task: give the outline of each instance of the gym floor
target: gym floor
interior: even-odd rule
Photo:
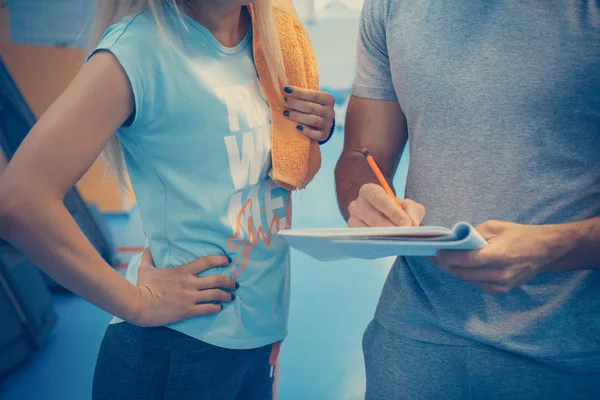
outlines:
[[[294,251],[292,257],[292,294],[288,337],[283,344],[279,366],[278,400],[356,400],[364,398],[365,381],[361,344],[362,334],[373,314],[381,288],[393,260],[388,259],[373,261],[354,260],[347,262],[321,263]],[[57,294],[54,298],[59,321],[46,346],[6,381],[0,399],[5,400],[89,400],[95,360],[102,337],[110,316],[76,296],[69,294]],[[352,18],[318,22],[309,28],[320,64],[323,86],[337,88],[346,94],[352,80],[356,29],[358,20],[356,16]],[[345,225],[338,211],[334,191],[333,170],[342,146],[342,129],[339,128],[330,142],[323,147],[323,167],[316,179],[306,190],[294,195],[294,227],[340,227]],[[135,211],[129,216],[105,216],[120,248],[143,245],[140,217]],[[408,160],[404,156],[396,182],[396,188],[403,190]],[[343,124],[343,103],[337,117],[339,126]],[[132,254],[122,253],[122,261],[126,262]]]

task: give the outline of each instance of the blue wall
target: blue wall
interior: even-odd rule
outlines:
[[[48,45],[58,45],[84,47],[87,42],[90,28],[93,21],[95,8],[95,0],[8,0],[9,14],[11,29],[11,38],[14,43]]]

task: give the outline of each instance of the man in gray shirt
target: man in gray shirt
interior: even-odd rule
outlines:
[[[357,74],[347,114],[345,145],[335,173],[340,208],[351,227],[419,224],[449,227],[462,220],[473,223],[490,244],[480,251],[440,252],[436,258],[400,257],[390,271],[375,316],[363,338],[369,399],[600,399],[600,2],[567,0],[539,1],[502,0],[493,2],[453,1],[365,0],[359,35]],[[397,208],[380,186],[358,149],[367,146],[391,183],[407,140],[410,148],[410,164],[403,209]]]

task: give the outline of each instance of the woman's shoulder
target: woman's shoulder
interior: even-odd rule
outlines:
[[[158,27],[155,18],[150,10],[145,10],[125,17],[108,27],[101,39],[101,42],[108,46],[124,42],[142,44],[151,44],[157,35]]]

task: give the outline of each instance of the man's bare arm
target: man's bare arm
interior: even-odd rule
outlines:
[[[406,120],[397,101],[385,101],[364,99],[352,96],[348,106],[345,125],[345,138],[343,150],[336,167],[335,172],[336,189],[340,211],[347,221],[350,215],[348,210],[350,203],[358,198],[360,189],[366,184],[371,183],[377,184],[377,180],[361,153],[353,150],[368,147],[381,170],[391,185],[408,137],[406,126]]]

